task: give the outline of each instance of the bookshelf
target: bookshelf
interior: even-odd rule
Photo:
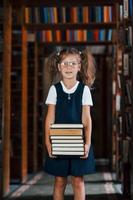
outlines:
[[[78,0],[72,2],[67,0],[59,1],[22,0],[18,1],[14,0],[5,0],[5,14],[4,31],[5,35],[4,40],[4,67],[5,65],[4,74],[5,79],[4,86],[5,95],[3,101],[5,102],[4,111],[6,117],[4,121],[4,133],[6,140],[4,143],[4,156],[7,152],[3,166],[6,166],[6,168],[3,167],[5,180],[4,181],[4,185],[3,194],[7,193],[9,190],[9,171],[10,165],[9,161],[10,137],[10,133],[14,132],[13,139],[17,142],[15,138],[15,128],[10,130],[10,119],[12,119],[11,124],[12,128],[14,121],[11,114],[13,108],[10,103],[10,99],[12,103],[14,98],[19,98],[22,104],[20,107],[15,110],[15,114],[21,125],[19,143],[21,147],[19,154],[20,161],[19,159],[17,166],[21,169],[17,177],[22,183],[26,180],[28,172],[36,171],[38,167],[42,162],[41,152],[42,150],[42,123],[41,119],[42,107],[41,103],[43,98],[42,79],[42,62],[41,58],[44,56],[39,53],[40,43],[43,47],[44,44],[55,45],[66,45],[69,43],[72,45],[96,45],[94,44],[103,45],[116,45],[116,53],[119,49],[118,48],[119,41],[115,40],[116,32],[121,26],[123,30],[123,22],[118,20],[118,12],[119,6],[123,4],[122,0],[111,1],[103,0],[95,1],[89,0],[91,1],[86,0],[82,2]],[[101,23],[92,22],[88,24],[83,21],[79,23],[74,23],[68,22],[64,23],[60,22],[56,24],[51,22],[46,24],[38,23],[25,23],[25,16],[24,7],[37,7],[43,6],[48,8],[57,6],[58,7],[69,7],[70,3],[72,7],[85,6],[113,6],[115,17],[114,22],[110,21],[106,23],[100,22]],[[58,31],[63,32],[69,30],[68,32],[80,30],[79,32],[92,30],[93,31],[105,29],[106,31],[111,29],[114,34],[107,42],[107,38],[100,40],[77,40],[73,39],[56,40],[54,36],[50,41],[45,39],[35,42],[35,37],[32,43],[27,45],[28,39],[27,39],[29,32],[36,32],[42,35],[42,32],[51,30],[52,34]],[[20,41],[12,49],[11,36],[12,38],[11,30],[16,30],[16,26],[12,26],[12,17],[16,21],[16,16],[20,16],[18,21],[21,35]],[[21,61],[20,59],[18,68],[11,64],[11,56],[14,48],[20,48]],[[21,80],[17,79],[16,82],[16,89],[15,94],[11,93],[14,91],[10,87],[13,81],[10,77],[11,74],[20,70],[21,76],[20,75]],[[116,160],[122,152],[119,151],[118,145],[119,143],[115,134],[113,140],[115,153],[112,154],[115,156],[114,165],[116,165]],[[119,89],[117,79],[117,75],[119,72],[119,66],[117,62],[114,76],[115,76],[114,80],[117,85],[117,89]],[[123,116],[124,110],[128,111],[132,110],[132,105],[127,107],[123,101],[121,115]],[[112,109],[116,120],[121,112],[115,110],[115,104]],[[131,19],[126,19],[124,23],[124,28],[127,24],[132,26]],[[117,169],[123,170],[120,165],[123,165],[123,161],[121,156],[121,164],[117,161]],[[114,93],[112,102],[116,104],[116,93]],[[130,78],[126,75],[125,81],[130,82]],[[27,58],[27,50],[31,53],[29,58]],[[122,178],[123,174],[122,171],[117,172]],[[12,15],[12,10],[16,9],[16,14]],[[18,145],[13,145],[17,152]],[[121,91],[117,90],[117,92],[124,92],[122,85]],[[30,152],[32,152],[33,159],[30,158]],[[20,110],[19,115],[17,115],[17,110]],[[123,47],[122,49],[122,58],[123,56]],[[122,135],[121,142],[124,139]],[[123,69],[121,73],[123,77]],[[119,132],[116,128],[115,132]],[[32,136],[32,141],[29,140]],[[8,95],[7,99],[7,93],[12,95]],[[7,19],[11,19],[8,22]]]
[[[132,83],[133,75],[132,64],[133,60],[132,47],[133,44],[132,39],[132,24],[133,14],[132,5],[132,1],[123,0],[123,19],[120,13],[118,17],[117,23],[118,33],[116,47],[114,51],[114,64],[113,85],[113,100],[112,98],[113,106],[113,111],[112,109],[113,117],[113,131],[112,135],[114,143],[113,148],[113,168],[115,168],[117,173],[117,179],[122,182],[122,186],[123,194],[125,198],[130,198],[131,194],[132,164],[131,154],[132,144],[132,132],[133,128],[132,124],[133,110],[133,101],[132,97],[133,81]],[[120,22],[123,20],[123,23]]]
[[[24,28],[20,26],[21,20],[20,16],[22,12],[20,10],[18,16],[16,16],[16,9],[13,9],[10,17],[12,17],[12,24],[13,28],[11,31],[11,73],[10,71],[11,79],[11,107],[10,120],[11,124],[10,129],[11,127],[10,138],[10,146],[11,150],[10,161],[10,168],[11,184],[13,180],[21,182],[20,181],[24,182],[25,180],[25,176],[27,165],[27,140],[26,136],[27,128],[27,66],[26,68],[27,60],[27,36],[26,32]],[[15,168],[16,170],[13,169]]]
[[[28,144],[28,172],[35,172],[40,168],[42,161],[42,151],[43,153],[42,146],[42,105],[41,103],[43,98],[42,77],[42,56],[39,51],[39,47],[37,42],[31,42],[30,38],[29,37],[28,48],[28,52],[30,56],[28,58],[28,67],[29,65],[28,72],[28,120],[29,120],[28,127],[28,139],[29,137]]]
[[[61,1],[61,0],[58,1],[58,0],[53,1],[55,0],[47,1],[49,0],[44,1],[38,0],[40,1],[32,0],[22,0],[18,2],[17,0],[13,1],[15,0],[10,0],[10,3],[14,6],[23,6],[21,5],[28,6],[44,6],[70,6],[70,2],[71,4],[71,6],[81,6],[81,1],[79,0],[73,0],[72,2],[65,0]],[[88,0],[84,0],[84,2],[82,2],[82,5],[111,5],[117,3],[121,3],[124,1],[120,0],[112,0],[108,1],[104,0],[95,1],[91,0],[88,2]]]
[[[84,42],[88,43],[94,42],[92,43],[98,42],[101,44],[105,43],[110,44],[113,36],[113,31],[116,26],[116,18],[115,20],[116,12],[116,3],[121,3],[121,1],[103,1],[101,0],[97,2],[95,1],[91,1],[87,2],[87,1],[82,2],[82,7],[80,1],[73,1],[71,5],[66,1],[43,1],[39,2],[23,1],[17,2],[11,1],[12,5],[17,5],[18,6],[23,4],[25,6],[24,13],[23,25],[25,26],[27,30],[34,31],[38,31],[38,35],[37,39],[42,42],[48,43],[53,42],[65,43],[66,42]]]
[[[12,31],[12,58],[11,77],[11,121],[11,155],[10,159],[11,179],[16,179],[21,177],[21,170],[19,170],[21,167],[21,112],[22,114],[21,105],[21,97],[22,99],[21,90],[21,86],[22,82],[21,75],[22,77],[21,62],[22,54],[21,45],[21,41],[22,33],[20,29],[16,29]],[[14,162],[16,170],[14,171]]]
[[[38,31],[37,36],[37,40],[43,42],[58,42],[60,43],[76,41],[79,42],[93,42],[97,41],[102,42],[111,42],[113,35],[113,30],[116,26],[115,19],[115,4],[108,5],[104,6],[92,5],[73,6],[63,6],[62,4],[58,7],[52,7],[51,8],[49,4],[45,7],[25,7],[24,20],[24,24],[28,30],[34,30]]]
[[[125,98],[123,100],[123,110],[124,108],[123,115],[123,164],[123,193],[126,198],[129,198],[131,195],[131,178],[132,171],[131,167],[132,165],[131,152],[133,136],[132,134],[133,128],[132,122],[133,114],[133,98],[132,94],[133,86],[133,71],[132,67],[133,59],[133,49],[132,51],[133,43],[133,38],[132,31],[133,25],[132,27],[133,13],[133,2],[129,0],[130,1],[125,0],[123,4],[124,20],[123,33],[124,37],[123,46],[123,65],[122,69],[123,75],[123,79],[124,85],[123,90],[123,94]]]
[[[38,145],[34,143],[35,140],[37,144],[37,139],[35,139],[34,134],[36,131],[36,125],[37,127],[36,118],[36,114],[34,117],[34,109],[37,107],[34,104],[35,98],[37,98],[37,94],[34,94],[34,93],[37,89],[36,87],[37,81],[35,77],[36,70],[35,59],[36,59],[35,54],[35,43],[29,42],[28,45],[28,55],[30,55],[28,59],[28,171],[29,173],[32,172],[35,167],[34,164],[34,158],[36,158],[36,153],[35,149],[37,146]]]

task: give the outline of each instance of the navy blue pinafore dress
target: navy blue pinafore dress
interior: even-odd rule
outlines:
[[[44,165],[44,171],[52,175],[57,176],[62,176],[64,177],[69,175],[76,176],[82,176],[86,174],[90,174],[95,172],[95,163],[92,145],[90,148],[89,155],[87,159],[75,158],[67,158],[69,157],[63,158],[51,158],[47,155]],[[84,86],[83,84],[79,82],[78,86],[75,92],[71,94],[70,95],[70,99],[68,99],[68,94],[64,92],[61,84],[60,82],[56,84],[55,85],[55,86],[57,94],[57,99],[55,115],[55,123],[82,123],[81,119],[82,115],[82,98]]]

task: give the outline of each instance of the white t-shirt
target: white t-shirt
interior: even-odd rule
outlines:
[[[86,84],[83,91],[82,101],[82,105],[88,105],[92,106],[93,104],[91,95],[89,87]],[[56,89],[54,85],[52,85],[49,90],[47,98],[45,102],[45,104],[51,104],[56,105],[57,97]],[[78,86],[79,82],[78,80],[75,85],[70,89],[67,89],[63,82],[61,80],[60,82],[63,88],[63,91],[68,94],[71,94],[75,92]]]

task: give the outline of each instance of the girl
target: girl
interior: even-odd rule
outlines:
[[[67,182],[67,176],[71,174],[71,178],[74,195],[74,200],[85,200],[85,196],[84,175],[92,173],[95,171],[95,165],[93,151],[91,144],[91,130],[92,126],[90,112],[90,106],[93,105],[89,87],[87,85],[91,86],[94,80],[95,76],[94,60],[86,50],[84,52],[80,52],[76,49],[72,48],[68,48],[60,51],[60,52],[52,54],[49,59],[50,69],[51,74],[54,76],[59,73],[59,77],[62,79],[57,83],[51,86],[46,100],[46,104],[48,105],[48,109],[46,117],[45,126],[45,142],[48,154],[47,158],[46,158],[44,167],[44,171],[55,176],[55,180],[53,198],[55,200],[64,200],[64,194]],[[83,123],[84,127],[85,141],[85,155],[80,158],[56,158],[51,155],[51,145],[49,137],[49,129],[51,123]]]

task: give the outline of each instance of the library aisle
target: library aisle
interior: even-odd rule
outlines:
[[[90,108],[92,120],[92,141],[96,163],[96,173],[85,177],[85,184],[87,196],[86,200],[133,200],[133,161],[132,157],[133,147],[133,30],[133,0],[55,0],[0,0],[0,198],[24,200],[45,199],[47,200],[52,199],[53,181],[54,178],[42,172],[43,162],[46,157],[45,137],[44,124],[47,108],[45,104],[46,97],[51,84],[56,83],[60,76],[53,70],[51,76],[49,65],[49,57],[54,50],[59,57],[62,48],[72,47],[77,48],[79,54],[82,58],[84,50],[87,54],[87,61],[90,67],[87,73],[93,71],[91,66],[95,64],[96,70],[96,78],[92,87],[87,83],[90,88],[94,105]],[[73,199],[73,195],[69,177],[65,198],[70,200]],[[82,143],[78,150],[83,154],[84,145],[82,130],[80,130],[78,134],[76,129],[77,136]],[[59,147],[55,150],[62,150],[62,146],[58,142]],[[64,149],[69,148],[72,144],[67,144]],[[53,135],[51,134],[50,138],[52,142]],[[71,100],[69,93],[68,100]]]

